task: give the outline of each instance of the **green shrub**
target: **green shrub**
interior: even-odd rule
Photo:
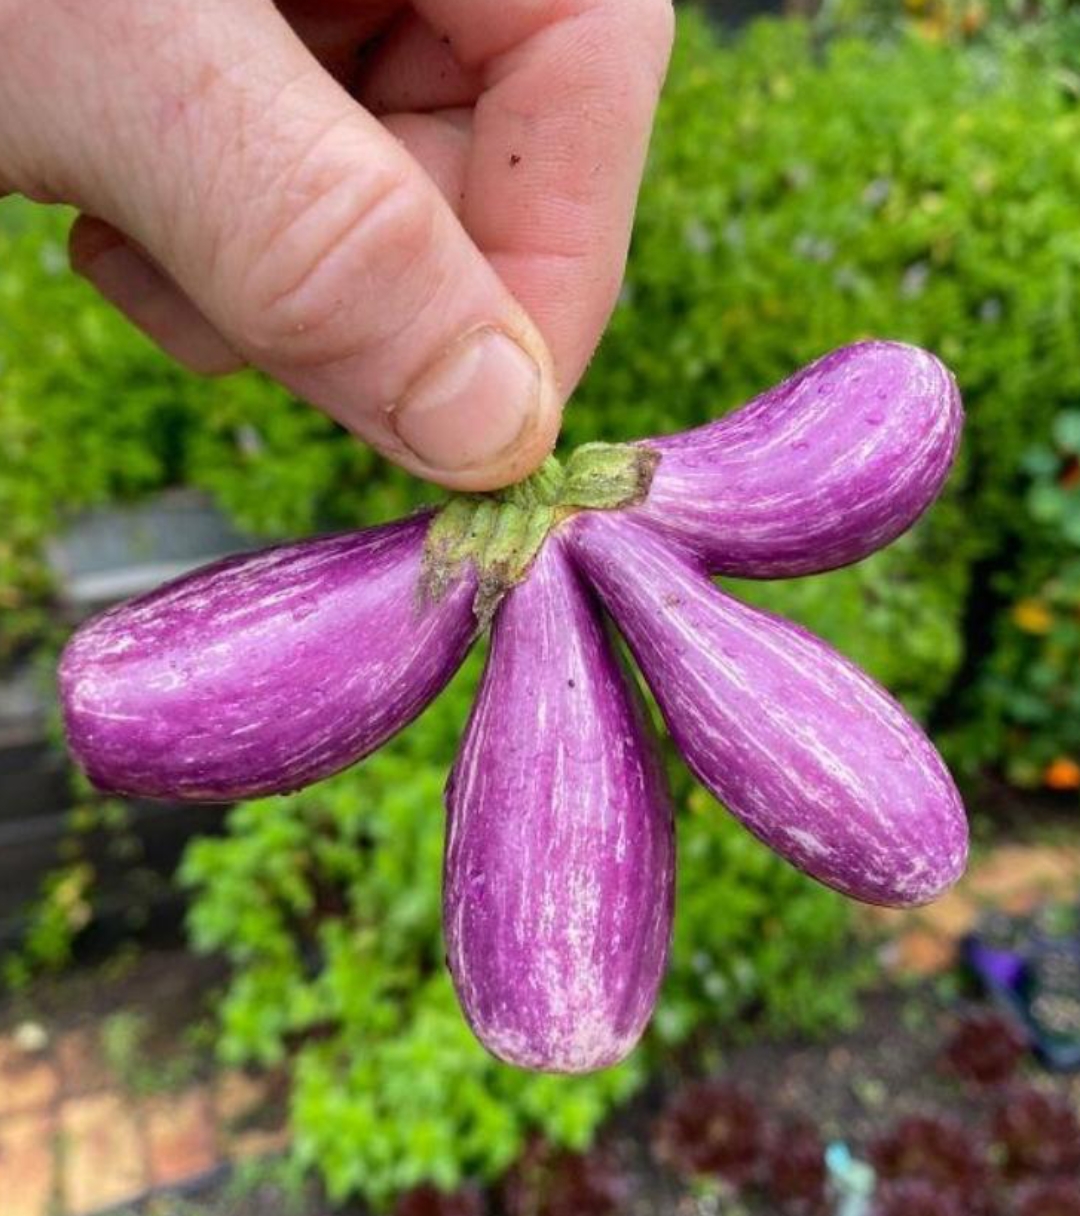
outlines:
[[[1056,416],[1049,441],[1031,447],[1022,461],[1029,481],[1025,505],[1033,540],[1016,566],[1000,573],[995,590],[1010,609],[997,618],[992,652],[964,702],[965,720],[956,732],[963,745],[958,749],[975,763],[998,766],[1014,784],[1030,787],[1042,784],[1062,790],[1080,790],[1080,687],[1075,676],[1080,664],[1080,410],[1071,409]]]
[[[586,1078],[556,1078],[527,1074],[494,1062],[474,1040],[455,1001],[446,970],[440,925],[443,784],[475,682],[475,662],[444,697],[392,745],[349,773],[295,797],[255,802],[232,811],[226,838],[194,842],[184,863],[183,880],[194,893],[189,929],[196,948],[224,952],[234,969],[220,1004],[220,1053],[231,1063],[293,1061],[292,1117],[298,1166],[317,1169],[337,1199],[357,1192],[378,1203],[425,1178],[451,1188],[467,1175],[492,1178],[512,1162],[530,1129],[538,1129],[558,1144],[584,1148],[601,1119],[640,1085],[647,1072],[642,1050],[620,1068]],[[850,963],[843,901],[778,862],[680,775],[680,802],[691,809],[682,819],[678,928],[673,961],[656,1021],[658,1042],[679,1043],[698,1030],[735,1032],[743,1021],[782,1030],[821,1030],[851,1015],[857,969]]]

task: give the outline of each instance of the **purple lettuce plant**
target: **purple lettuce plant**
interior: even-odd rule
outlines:
[[[399,1197],[393,1209],[393,1216],[486,1216],[487,1206],[483,1194],[478,1187],[468,1186],[453,1192],[444,1192],[428,1183],[411,1189]]]
[[[653,1129],[652,1148],[657,1160],[686,1177],[719,1177],[736,1186],[743,1186],[756,1176],[764,1154],[766,1129],[762,1113],[757,1103],[739,1087],[721,1079],[687,1083],[670,1098]]]
[[[814,1216],[825,1211],[827,1190],[826,1147],[816,1126],[806,1119],[795,1119],[771,1126],[767,1139],[763,1173],[764,1190],[776,1208],[787,1216]]]
[[[974,1216],[989,1210],[991,1175],[984,1143],[959,1120],[943,1115],[917,1114],[904,1117],[893,1127],[873,1140],[869,1146],[869,1158],[883,1183],[919,1182],[939,1192],[943,1200],[950,1198],[957,1200],[966,1216]],[[885,1186],[883,1193],[887,1195],[892,1188]],[[922,1192],[913,1186],[912,1191]]]
[[[1013,1020],[994,1010],[983,1010],[971,1014],[962,1021],[945,1047],[944,1060],[949,1070],[964,1080],[978,1086],[996,1086],[1008,1081],[1016,1071],[1027,1049],[1027,1039]]]
[[[595,1148],[586,1154],[557,1149],[542,1139],[531,1140],[522,1155],[503,1179],[500,1195],[506,1216],[612,1216],[619,1211],[628,1196],[628,1180],[611,1153],[603,1148]]]
[[[1026,1183],[1017,1188],[1010,1211],[1011,1216],[1080,1216],[1080,1175],[1053,1179],[1041,1179]]]
[[[875,1195],[872,1216],[970,1216],[970,1210],[965,1205],[961,1196],[954,1191],[944,1190],[937,1184],[922,1178],[905,1178],[884,1183]]]
[[[222,801],[295,791],[366,757],[409,723],[448,683],[479,633],[492,626],[487,668],[448,789],[445,929],[451,972],[469,1023],[492,1052],[523,1067],[576,1073],[612,1064],[629,1052],[646,1026],[664,968],[671,930],[674,859],[671,807],[651,725],[606,629],[602,608],[615,620],[657,700],[671,735],[697,777],[758,837],[805,873],[855,898],[888,905],[924,904],[950,886],[966,863],[967,826],[957,789],[929,740],[897,702],[846,659],[801,628],[736,601],[712,584],[711,573],[758,578],[794,577],[853,563],[889,543],[915,521],[939,492],[957,451],[963,415],[954,379],[932,355],[900,344],[870,341],[834,352],[724,419],[684,434],[625,445],[590,444],[505,492],[455,497],[445,508],[364,532],[303,542],[226,560],[92,620],[71,639],[59,671],[70,750],[95,784],[107,791],[158,798]]]
[[[1030,1086],[1017,1086],[1004,1095],[991,1119],[991,1139],[1001,1158],[1001,1171],[1005,1177],[1017,1179],[1034,1176],[1057,1176],[1080,1177],[1080,1118],[1067,1099],[1057,1094],[1045,1093]]]

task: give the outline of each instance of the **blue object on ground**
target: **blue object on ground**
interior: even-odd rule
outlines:
[[[1047,904],[1028,917],[1007,917],[1000,913],[990,914],[961,944],[961,956],[994,1001],[1021,1025],[1038,1060],[1053,1071],[1080,1071],[1080,905]]]
[[[872,1166],[854,1157],[846,1144],[842,1142],[833,1142],[826,1148],[825,1159],[829,1180],[829,1191],[832,1202],[834,1216],[869,1216],[876,1183],[876,1175]]]

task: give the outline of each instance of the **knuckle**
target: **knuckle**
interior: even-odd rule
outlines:
[[[241,292],[239,340],[248,352],[298,365],[331,363],[359,353],[366,345],[385,339],[403,297],[416,293],[425,266],[433,260],[437,211],[429,194],[409,171],[380,170],[361,176],[352,168],[332,174],[320,188],[304,194],[272,232],[262,239]]]

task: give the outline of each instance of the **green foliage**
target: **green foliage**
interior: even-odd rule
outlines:
[[[227,837],[193,843],[182,876],[195,895],[189,926],[197,948],[224,952],[234,968],[220,1006],[220,1052],[230,1063],[295,1061],[292,1115],[298,1164],[319,1170],[335,1198],[359,1192],[378,1203],[426,1178],[451,1189],[466,1175],[492,1177],[510,1165],[531,1129],[571,1148],[584,1148],[604,1115],[643,1082],[646,1062],[641,1051],[620,1068],[591,1077],[567,1079],[526,1074],[494,1062],[474,1040],[457,1006],[444,965],[440,924],[443,781],[468,707],[476,665],[422,719],[385,750],[349,773],[295,797],[249,804],[231,812]],[[776,1028],[816,1030],[851,1013],[853,973],[846,958],[846,917],[840,900],[784,866],[698,793],[681,827],[680,913],[673,964],[657,1019],[658,1040],[676,1043],[705,1028],[734,1027],[751,1013]]]
[[[71,962],[75,940],[92,918],[92,906],[88,897],[95,879],[94,869],[85,861],[77,861],[54,868],[41,881],[39,894],[30,911],[29,922],[19,947],[0,958],[0,977],[5,987],[15,991],[24,990],[38,974],[60,972]]]
[[[1054,420],[1049,440],[1030,449],[1022,460],[1029,482],[1025,503],[1036,543],[1026,550],[1018,567],[999,580],[1002,596],[1011,602],[1011,610],[997,621],[993,651],[968,699],[969,717],[964,729],[962,750],[977,761],[1000,764],[1011,781],[1024,787],[1045,784],[1058,789],[1080,789],[1080,689],[1075,676],[1080,663],[1080,409],[1063,410]]]
[[[100,1030],[102,1056],[110,1074],[131,1094],[145,1097],[162,1093],[179,1091],[192,1083],[202,1062],[194,1044],[197,1035],[190,1030],[186,1042],[164,1054],[154,1045],[154,1022],[148,1014],[135,1010],[120,1010],[103,1019]]]
[[[764,848],[679,768],[674,775],[679,805],[686,809],[679,822],[677,908],[673,954],[654,1024],[657,1039],[665,1043],[679,1042],[695,1032],[757,1033],[819,1033],[850,1023],[856,1014],[855,991],[868,974],[865,961],[853,956],[848,936],[849,906],[841,897],[811,881]]]
[[[144,924],[149,905],[159,893],[165,880],[143,864],[142,845],[131,824],[131,804],[92,792],[86,779],[76,775],[77,800],[66,816],[66,833],[60,845],[57,863],[41,877],[36,897],[27,909],[27,927],[18,945],[0,957],[0,989],[24,990],[39,976],[59,973],[70,965],[82,936],[99,915],[102,898],[110,893],[103,889],[96,859],[105,857],[124,868],[124,922],[133,930]]]

